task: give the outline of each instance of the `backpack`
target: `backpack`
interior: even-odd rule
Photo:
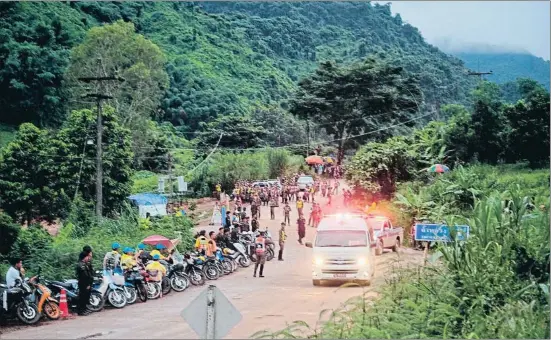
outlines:
[[[259,240],[257,237],[255,244],[255,251],[257,255],[264,255],[265,251],[265,240],[263,239]]]

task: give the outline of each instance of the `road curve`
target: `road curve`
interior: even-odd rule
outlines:
[[[287,228],[288,237],[283,261],[274,260],[267,262],[263,278],[252,278],[253,266],[239,269],[235,273],[211,282],[219,288],[242,314],[242,320],[225,338],[230,339],[244,339],[261,330],[279,330],[295,320],[302,320],[311,325],[316,325],[321,310],[338,308],[347,299],[362,294],[364,288],[356,287],[339,288],[334,286],[313,287],[311,276],[311,249],[298,244],[297,239],[296,225]],[[0,335],[0,339],[113,339],[146,338],[197,339],[199,338],[180,316],[180,312],[201,292],[206,289],[206,285],[202,287],[191,287],[183,293],[172,292],[161,299],[128,306],[120,310],[110,309],[84,317],[80,317],[54,322],[45,322],[35,327],[22,327],[16,330],[4,330]],[[402,249],[400,253],[385,252],[382,256],[376,257],[376,274],[373,284],[367,290],[374,291],[382,284],[389,269],[389,262],[408,264],[421,262],[421,254],[410,249]],[[269,220],[269,207],[262,207],[260,224],[262,228],[268,227],[275,236],[283,217],[281,205],[276,214],[277,219],[273,221]],[[307,227],[305,240],[309,241],[313,239],[315,229]],[[297,215],[292,202],[291,222],[296,222]],[[216,228],[207,226],[197,228],[210,230]],[[311,205],[306,202],[305,211],[309,211]],[[343,198],[337,197],[333,202],[338,203]]]

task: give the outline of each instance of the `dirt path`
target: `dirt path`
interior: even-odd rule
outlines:
[[[284,255],[285,261],[274,260],[266,263],[265,278],[252,278],[253,267],[241,268],[236,272],[211,283],[216,285],[229,299],[242,314],[243,320],[228,334],[227,339],[244,339],[261,330],[280,330],[293,321],[302,320],[313,326],[317,321],[321,310],[329,308],[337,308],[349,298],[361,295],[364,289],[372,292],[383,284],[391,263],[400,265],[419,264],[422,259],[422,253],[409,249],[404,249],[399,253],[386,252],[381,256],[376,257],[376,274],[373,284],[369,288],[352,287],[342,288],[326,286],[318,287],[312,286],[311,271],[311,249],[298,244],[297,240],[296,225],[286,229],[289,236]],[[180,312],[207,286],[199,287],[192,287],[181,293],[172,292],[161,299],[128,306],[120,310],[110,309],[84,317],[77,317],[73,319],[46,323],[39,327],[26,327],[0,335],[0,339],[67,339],[71,338],[90,339],[166,338],[193,339],[199,338],[180,316]],[[262,207],[260,224],[262,228],[267,227],[275,235],[283,216],[281,205],[276,220],[269,220],[269,207]],[[311,241],[316,230],[312,228],[306,228],[306,240]],[[296,221],[297,217],[296,210],[292,204],[291,222]],[[196,228],[214,230],[218,227],[208,226],[208,222]],[[309,211],[311,205],[306,202],[305,211]],[[343,199],[336,197],[335,203]]]

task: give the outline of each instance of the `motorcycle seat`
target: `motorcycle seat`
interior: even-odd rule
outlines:
[[[63,287],[67,289],[73,289],[73,287],[72,283],[69,282],[55,281],[50,282],[54,285],[57,285]]]

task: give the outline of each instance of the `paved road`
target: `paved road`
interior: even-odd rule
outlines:
[[[297,244],[296,226],[290,226],[287,231],[289,236],[284,255],[285,262],[274,260],[266,263],[265,278],[252,278],[253,266],[246,268],[240,268],[237,272],[213,282],[229,299],[236,306],[243,316],[241,323],[234,328],[226,338],[230,339],[247,338],[258,331],[267,330],[279,330],[295,320],[302,320],[314,326],[322,309],[337,308],[349,298],[362,294],[362,288],[356,287],[339,288],[334,286],[313,287],[311,277],[311,249]],[[37,327],[24,327],[0,335],[0,339],[106,339],[153,338],[194,339],[199,338],[180,316],[180,312],[207,286],[199,287],[192,287],[181,293],[173,292],[159,300],[151,300],[144,304],[138,303],[120,310],[110,309],[84,317],[45,323]],[[384,283],[384,276],[390,262],[418,263],[421,257],[419,253],[409,249],[403,249],[400,254],[388,252],[376,258],[376,276],[372,285],[367,289],[372,291]],[[261,228],[267,226],[275,236],[281,222],[282,213],[276,214],[279,218],[273,221],[269,220],[269,207],[262,207]],[[306,240],[311,241],[316,229],[307,228]],[[297,220],[296,210],[292,204],[291,222]],[[310,204],[306,203],[305,212],[310,210]],[[203,227],[198,229],[215,229],[212,227]]]

